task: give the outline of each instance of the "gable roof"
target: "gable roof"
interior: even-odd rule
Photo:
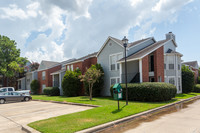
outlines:
[[[77,59],[74,59],[73,61],[66,63],[65,64],[65,65],[70,64],[77,63],[78,62],[82,62],[87,59],[92,57],[96,57],[98,52],[94,52],[94,53],[86,55],[86,56],[81,57]]]
[[[188,65],[194,67],[192,68],[196,68],[196,65],[198,67],[198,62],[196,61],[191,61],[189,62],[183,62],[182,64]],[[197,68],[197,69],[198,69],[199,68]]]
[[[39,66],[38,71],[47,69],[54,66],[60,65],[60,63],[59,62],[49,61],[42,60],[42,61]]]
[[[171,40],[162,40],[160,41],[159,41],[151,45],[150,45],[143,49],[131,55],[130,54],[127,58],[127,61],[136,60],[140,59],[147,55],[151,53],[162,46],[167,42]],[[118,61],[119,62],[124,62],[125,60],[125,58],[123,58]]]
[[[180,53],[171,49],[168,49],[166,53],[167,54],[176,54],[182,57],[183,55]]]
[[[109,36],[106,41],[105,41],[103,45],[97,54],[97,57],[99,55],[109,40],[113,40],[115,42],[123,48],[124,48],[122,40],[120,40],[116,38]],[[142,39],[134,42],[128,43],[127,49],[128,48],[129,48],[138,44],[142,42],[146,41],[150,39],[155,39],[153,37],[149,37],[149,38]]]

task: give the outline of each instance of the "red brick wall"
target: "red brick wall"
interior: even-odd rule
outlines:
[[[38,72],[38,80],[40,84],[39,94],[43,93],[42,92],[42,85],[45,84],[47,88],[48,87],[51,87],[52,85],[52,81],[53,83],[52,79],[52,75],[49,75],[52,73],[61,69],[61,65],[57,66],[55,66],[55,67],[41,71]],[[42,80],[42,72],[45,71],[46,76],[45,74],[45,80]]]
[[[158,82],[158,78],[160,75],[163,83],[164,81],[164,47],[163,46],[161,47],[154,52],[154,72],[155,82]]]
[[[73,70],[76,70],[77,66],[81,71],[82,73],[83,66],[83,62],[76,62],[78,63],[74,63],[73,66]]]
[[[149,55],[148,55],[142,58],[142,76],[143,82],[149,82]]]
[[[89,58],[85,60],[84,60],[83,64],[82,73],[84,74],[87,70],[88,69],[92,66],[90,65],[92,65],[97,63],[97,57],[93,57]]]
[[[192,68],[193,72],[194,70],[194,75],[195,83],[199,82],[198,81],[198,76],[199,74],[198,69],[196,69]]]

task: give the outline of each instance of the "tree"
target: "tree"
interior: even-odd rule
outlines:
[[[66,71],[66,72],[62,81],[62,85],[63,93],[64,95],[69,97],[76,96],[77,96],[79,91],[80,91],[81,87],[81,83],[79,78],[78,78],[81,74],[82,73],[78,70],[74,71]]]
[[[182,68],[182,89],[183,93],[188,93],[192,91],[194,86],[194,82],[195,84],[194,79],[194,73],[190,70],[188,66],[183,65]]]
[[[94,83],[92,93],[92,97],[95,97],[100,96],[101,90],[103,89],[104,85],[104,75],[102,74],[98,79],[96,83]],[[102,64],[98,64],[97,62],[97,64],[90,66],[93,68],[101,71],[101,73],[104,73],[103,69],[101,65]],[[86,94],[89,95],[89,87],[87,82],[84,82],[84,86]]]
[[[99,70],[95,68],[91,67],[86,71],[85,75],[81,75],[79,78],[82,80],[80,81],[86,82],[87,82],[87,83],[89,87],[89,92],[90,100],[92,100],[92,91],[94,83],[96,83],[101,75],[103,75],[103,73]]]
[[[34,71],[38,69],[40,64],[38,62],[34,62],[32,61],[30,65],[31,71]]]
[[[17,72],[18,73],[22,73],[24,70],[24,65],[26,64],[27,60],[26,58],[20,57],[20,49],[17,49],[16,46],[16,42],[14,40],[10,40],[8,37],[0,35],[0,72],[3,76],[3,77],[7,79],[7,78],[11,78],[15,76]]]
[[[30,85],[31,87],[31,92],[34,94],[38,94],[39,93],[39,89],[40,85],[38,80],[33,80]]]

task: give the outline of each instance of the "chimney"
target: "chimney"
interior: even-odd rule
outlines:
[[[170,32],[166,34],[166,38],[167,40],[170,39],[174,39],[172,40],[177,41],[175,39],[175,35],[171,32]]]

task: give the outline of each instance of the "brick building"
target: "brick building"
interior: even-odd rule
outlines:
[[[152,37],[147,38],[143,39],[133,42],[127,44],[126,52],[127,54],[127,83],[148,82],[163,82],[170,83],[175,85],[177,89],[177,93],[182,93],[181,72],[180,68],[181,64],[181,60],[182,54],[178,53],[176,50],[177,45],[175,40],[175,36],[172,32],[168,32],[164,40],[157,41]],[[108,37],[107,39],[99,51],[97,55],[97,62],[100,63],[103,68],[104,72],[104,89],[101,94],[105,96],[110,96],[110,86],[116,83],[125,83],[125,51],[122,40],[112,37]]]
[[[51,73],[52,73],[61,69],[61,63],[57,62],[47,61],[42,61],[38,69],[38,80],[40,84],[39,92],[40,94],[42,93],[44,88],[48,87],[52,87],[53,86],[52,81],[52,77]]]
[[[76,59],[72,59],[65,61],[61,62],[62,68],[59,70],[52,73],[51,74],[53,79],[52,80],[53,86],[58,87],[59,87],[60,91],[60,95],[63,95],[62,84],[61,86],[62,82],[62,81],[66,71],[68,70],[73,71],[77,69],[80,69],[82,74],[84,74],[87,70],[87,69],[91,67],[92,64],[96,64],[97,62],[96,54],[98,53],[94,53],[90,54],[86,56]],[[80,93],[80,95],[84,95],[84,88],[82,84],[82,89]]]

